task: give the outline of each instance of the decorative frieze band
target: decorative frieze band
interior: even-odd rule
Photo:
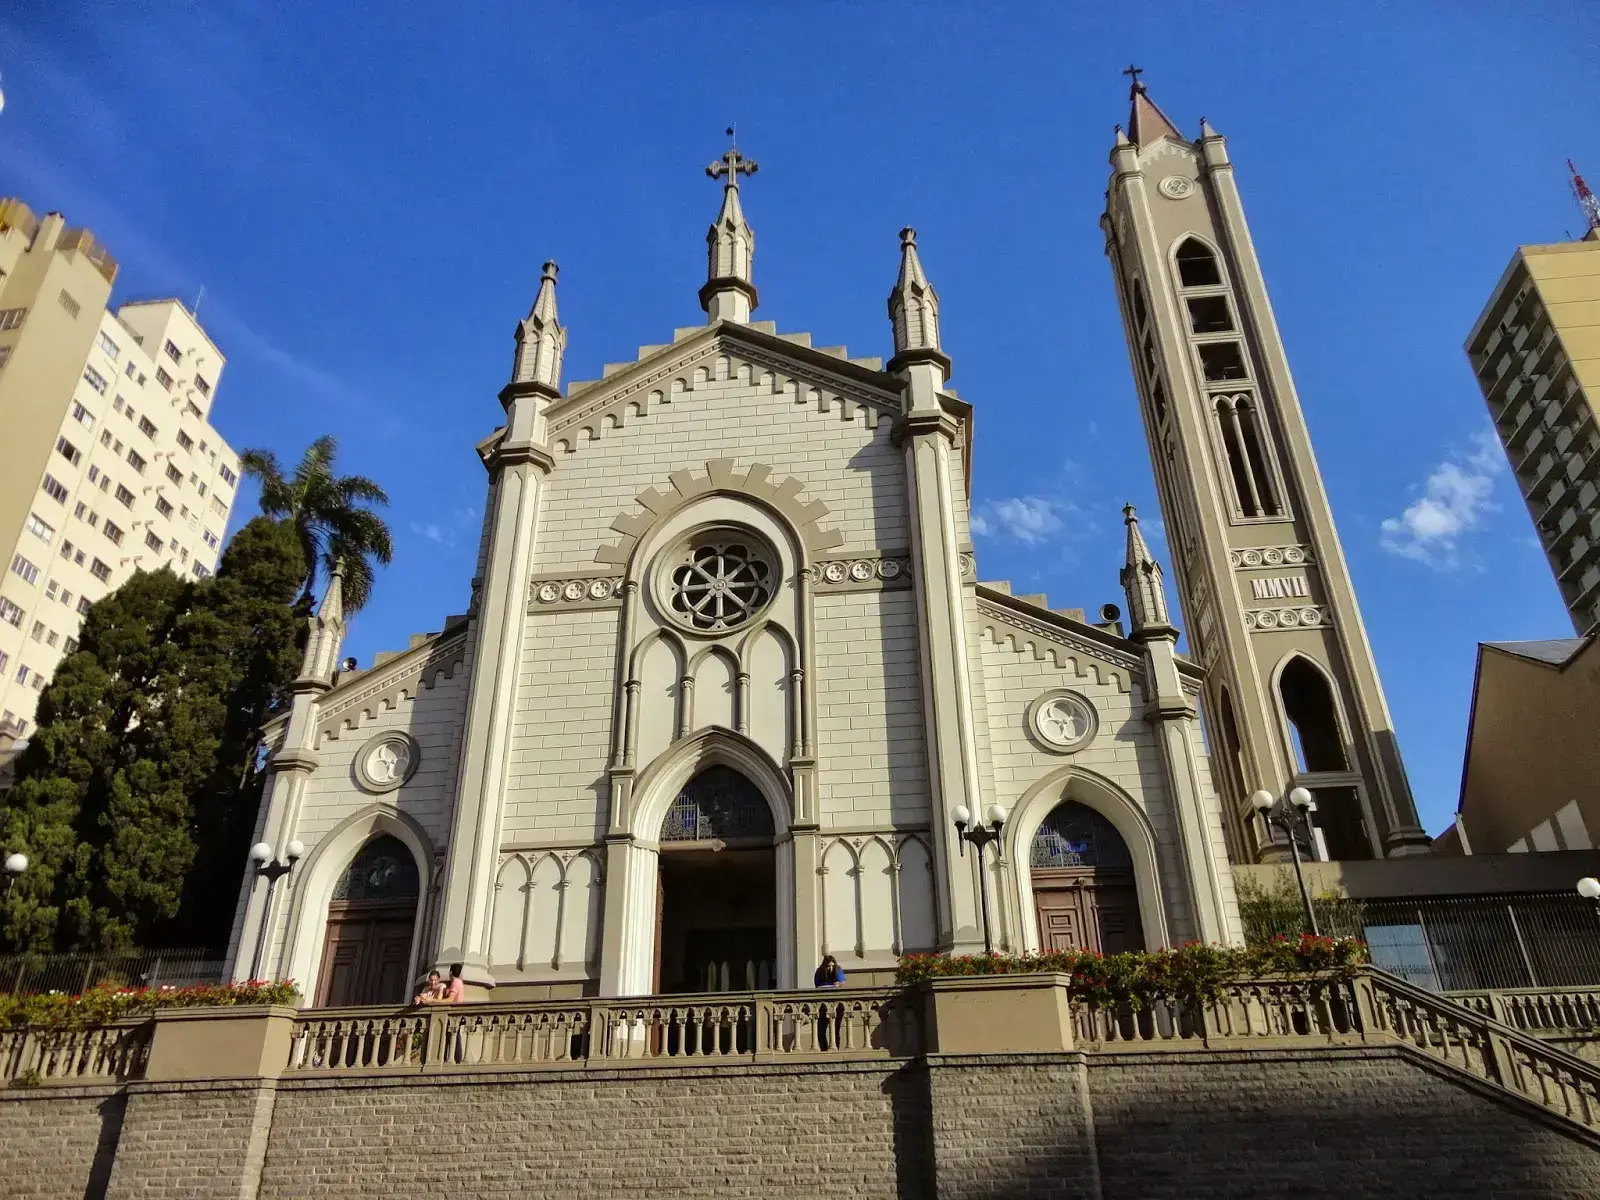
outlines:
[[[613,607],[620,605],[623,579],[619,576],[614,578],[604,577],[570,577],[535,579],[530,583],[529,611],[556,611],[580,608]]]
[[[1300,545],[1286,545],[1245,549],[1230,551],[1229,557],[1231,566],[1236,569],[1255,569],[1286,565],[1301,565],[1314,563],[1315,559],[1311,548]]]
[[[1319,628],[1332,626],[1331,617],[1325,608],[1317,606],[1306,606],[1295,608],[1245,610],[1243,620],[1246,629],[1256,632],[1301,628]]]
[[[821,561],[806,568],[807,581],[820,590],[879,590],[910,587],[911,583],[911,559],[907,556],[885,556],[834,559]]]

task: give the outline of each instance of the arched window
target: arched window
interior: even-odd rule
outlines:
[[[1217,397],[1215,410],[1221,439],[1234,487],[1238,513],[1246,517],[1281,516],[1283,511],[1272,479],[1263,431],[1251,397],[1247,394]]]
[[[332,899],[340,901],[402,901],[416,899],[420,892],[420,880],[417,865],[409,848],[393,835],[383,835],[368,842],[355,857],[336,883]]]
[[[1213,252],[1197,240],[1189,238],[1178,248],[1176,258],[1181,284],[1184,288],[1220,285],[1222,281],[1219,267]]]
[[[1290,727],[1292,748],[1299,772],[1345,771],[1348,764],[1337,716],[1334,697],[1326,677],[1306,659],[1297,656],[1286,665],[1279,678],[1279,692]]]
[[[1281,506],[1278,501],[1271,474],[1268,468],[1265,450],[1265,432],[1261,427],[1258,414],[1250,400],[1246,399],[1237,405],[1242,440],[1255,486],[1256,495],[1263,515],[1281,515]]]
[[[665,817],[660,840],[666,842],[770,838],[775,834],[771,811],[762,793],[743,775],[727,767],[713,766],[697,774],[674,799]]]
[[[1132,872],[1132,860],[1125,841],[1110,821],[1094,809],[1075,801],[1066,801],[1052,810],[1041,824],[1032,841],[1030,849],[1030,867],[1040,869],[1063,868],[1094,868],[1114,872]]]
[[[1227,688],[1219,688],[1220,730],[1224,753],[1225,776],[1232,799],[1237,802],[1243,799],[1245,792],[1241,750],[1242,746],[1234,710]]]
[[[1142,287],[1139,281],[1135,279],[1132,284],[1132,308],[1135,320],[1136,329],[1142,330],[1148,322],[1148,311]]]

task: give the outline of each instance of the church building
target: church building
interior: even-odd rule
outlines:
[[[291,706],[266,729],[272,764],[257,837],[293,868],[281,880],[245,882],[231,949],[234,974],[296,978],[313,1005],[401,1002],[426,968],[459,961],[474,996],[522,998],[805,987],[825,954],[857,981],[886,980],[904,953],[1091,947],[1107,951],[1242,938],[1230,866],[1282,853],[1247,807],[1254,789],[1313,788],[1328,851],[1376,858],[1424,847],[1361,621],[1220,136],[1184,139],[1136,84],[1129,128],[1116,136],[1105,226],[1194,656],[1179,656],[1161,574],[1128,507],[1123,613],[1057,609],[980,578],[969,522],[973,430],[983,408],[953,391],[937,296],[911,228],[883,253],[892,354],[886,364],[756,319],[755,239],[741,195],[757,167],[734,146],[707,170],[722,188],[699,297],[707,319],[604,369],[601,380],[565,384],[556,264],[548,263],[516,336],[501,425],[477,444],[490,489],[469,612],[361,671],[338,670],[343,624],[338,576],[321,602]],[[959,835],[981,828],[999,838],[980,848]]]

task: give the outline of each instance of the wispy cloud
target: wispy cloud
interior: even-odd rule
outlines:
[[[417,536],[448,549],[454,548],[461,537],[477,531],[478,509],[469,506],[453,510],[441,520],[419,521],[408,521],[410,531]]]
[[[1062,530],[1064,526],[1063,515],[1073,507],[1065,502],[1034,495],[988,501],[979,515],[987,530],[992,530],[1029,545],[1041,544]]]
[[[1422,494],[1397,517],[1386,518],[1381,524],[1380,545],[1391,553],[1423,563],[1436,570],[1449,571],[1461,566],[1460,545],[1462,538],[1479,526],[1483,514],[1496,510],[1492,498],[1497,476],[1505,470],[1504,453],[1492,430],[1483,430],[1473,436],[1471,449],[1464,454],[1452,455],[1432,471],[1421,487]]]

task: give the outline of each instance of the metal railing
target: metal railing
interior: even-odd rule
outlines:
[[[227,964],[204,949],[135,951],[122,954],[25,954],[0,956],[0,994],[25,994],[55,992],[77,994],[102,984],[131,987],[189,986],[220,983]]]
[[[557,1066],[607,1066],[638,1062],[749,1061],[806,1055],[831,1058],[910,1057],[924,1050],[921,995],[899,989],[853,989],[841,994],[763,992],[629,999],[490,1003],[382,1013],[361,1009],[308,1011],[295,1021],[287,1070],[292,1073],[385,1069],[406,1071]]]

